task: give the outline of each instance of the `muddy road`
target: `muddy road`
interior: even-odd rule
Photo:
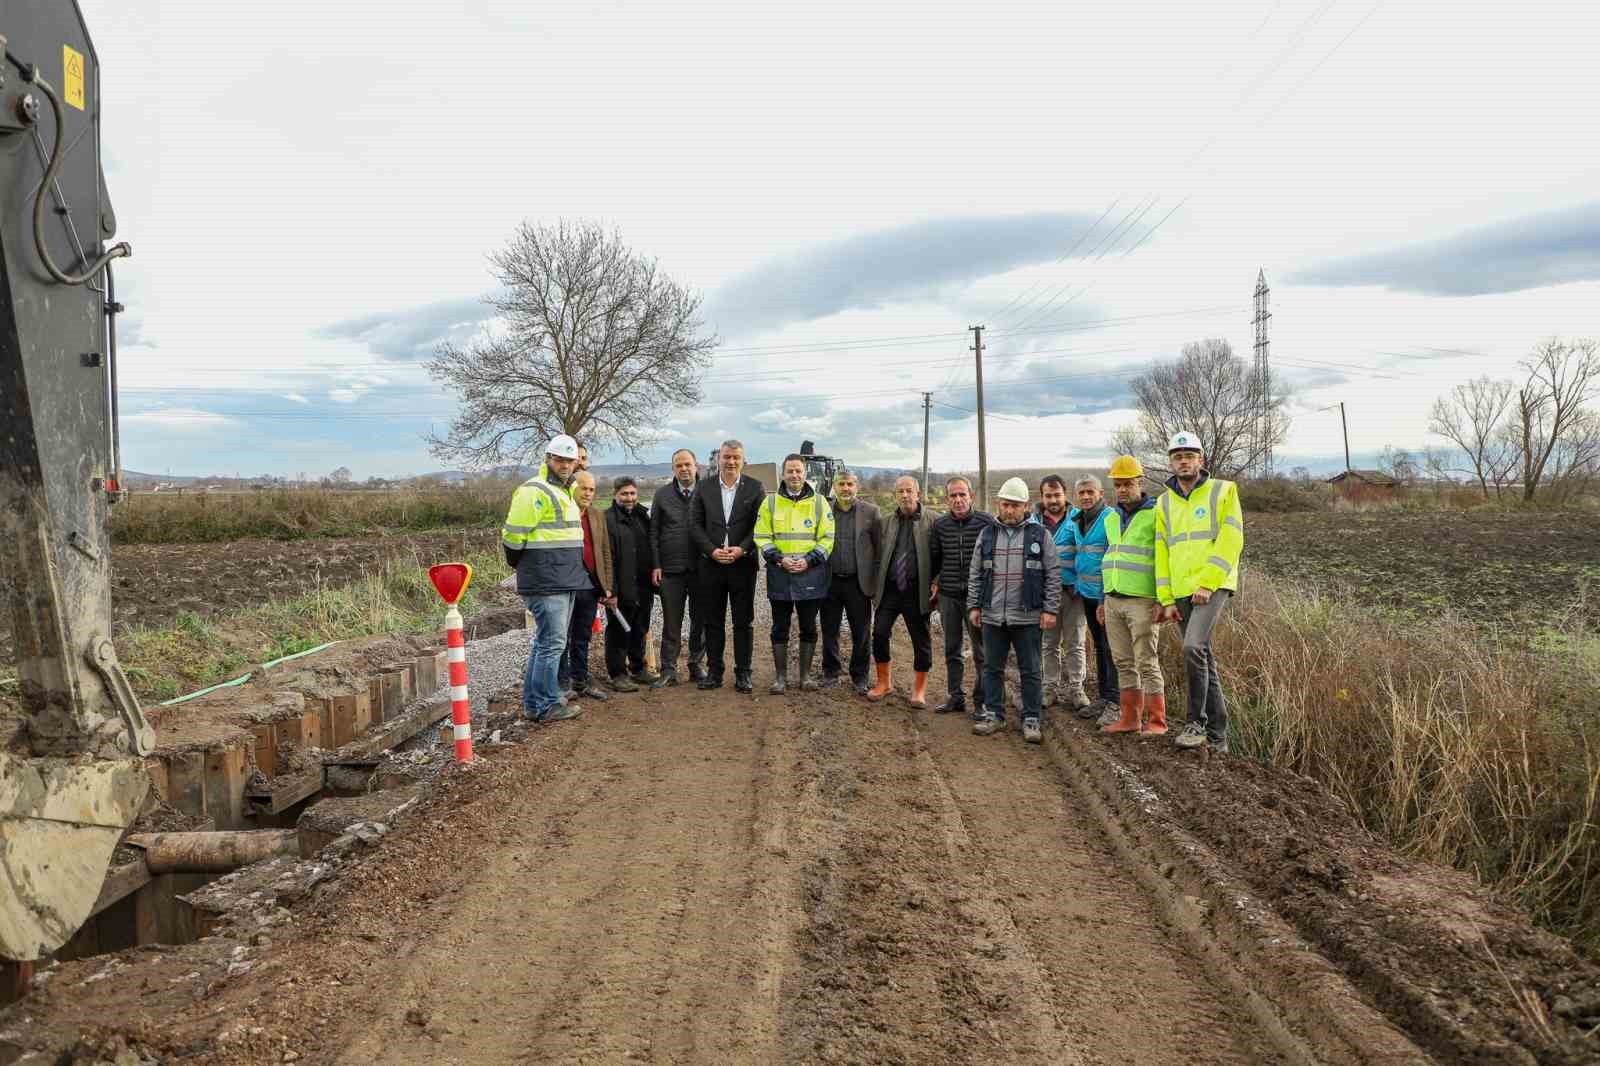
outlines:
[[[1138,884],[1120,865],[1045,753],[1012,737],[975,739],[962,715],[924,720],[827,695],[749,700],[726,692],[673,705],[614,700],[556,773],[507,815],[512,830],[449,909],[440,930],[391,974],[387,1010],[356,1032],[339,1061],[405,1063],[553,1062],[1236,1063],[1281,1061],[1253,1021],[1165,931]]]

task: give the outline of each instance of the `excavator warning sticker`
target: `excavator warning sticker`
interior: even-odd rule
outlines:
[[[85,63],[84,56],[69,46],[63,45],[63,98],[66,103],[80,110],[85,109]]]

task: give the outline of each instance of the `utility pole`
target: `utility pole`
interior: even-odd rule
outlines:
[[[983,324],[969,327],[973,333],[975,342],[971,349],[975,352],[976,364],[976,402],[979,472],[978,498],[974,505],[978,510],[987,511],[989,501],[987,475],[987,464],[983,383],[983,343],[982,338]]]
[[[1346,472],[1348,473],[1351,467],[1349,446],[1348,439],[1348,430],[1345,412],[1345,404],[1341,401],[1339,405],[1344,442],[1344,449],[1346,461]]]
[[[1254,309],[1253,325],[1255,334],[1254,351],[1254,369],[1259,407],[1254,421],[1256,461],[1261,477],[1271,477],[1273,464],[1272,452],[1274,427],[1271,394],[1269,307],[1270,290],[1266,282],[1263,268],[1258,271],[1258,277],[1253,295]]]
[[[922,474],[922,498],[926,500],[928,492],[929,470],[929,439],[931,400],[931,393],[924,391],[924,440]]]

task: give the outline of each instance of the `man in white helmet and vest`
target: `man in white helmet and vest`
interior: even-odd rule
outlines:
[[[1184,748],[1208,747],[1219,754],[1228,752],[1226,709],[1217,664],[1211,645],[1214,629],[1231,594],[1238,589],[1238,570],[1244,543],[1243,516],[1235,483],[1214,478],[1205,470],[1203,449],[1197,436],[1186,431],[1173,434],[1168,446],[1169,466],[1173,472],[1156,507],[1154,540],[1157,610],[1162,621],[1179,621],[1182,631],[1187,694],[1187,722],[1175,743]]]
[[[535,633],[524,678],[523,715],[536,722],[551,722],[578,717],[579,708],[562,702],[558,679],[560,662],[565,649],[575,593],[593,587],[585,565],[582,515],[570,492],[579,461],[579,446],[570,435],[558,435],[549,442],[540,471],[515,490],[502,532],[504,554],[508,565],[515,570],[517,590],[534,619]]]
[[[987,736],[1004,729],[1004,669],[1010,653],[1015,650],[1021,681],[1023,737],[1029,743],[1040,743],[1043,706],[1042,631],[1056,626],[1062,592],[1059,561],[1053,537],[1043,524],[1026,520],[1030,493],[1023,479],[1009,478],[997,494],[998,521],[981,530],[971,560],[968,579],[968,605],[971,624],[982,627],[984,646],[984,706],[973,727],[974,734]]]

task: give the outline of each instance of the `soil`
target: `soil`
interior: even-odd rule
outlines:
[[[59,964],[33,998],[0,1014],[0,1038],[54,1048],[118,1038],[155,1059],[226,1063],[716,1062],[721,1063],[1279,1063],[1299,1039],[1303,1062],[1361,1061],[1263,1021],[1263,1004],[1286,990],[1267,974],[1261,999],[1230,992],[1229,957],[1248,957],[1217,922],[1174,926],[1114,838],[1183,831],[1222,860],[1228,879],[1272,907],[1355,993],[1376,1045],[1406,1037],[1425,1050],[1387,1061],[1569,1064],[1600,1059],[1600,972],[1453,873],[1402,859],[1372,840],[1313,782],[1239,760],[1179,753],[1169,743],[1106,739],[1063,717],[1049,746],[1025,746],[1015,732],[980,740],[963,716],[913,712],[898,698],[871,706],[844,689],[770,697],[758,664],[756,696],[678,688],[587,704],[582,720],[535,729],[522,744],[481,744],[478,764],[448,770],[380,842],[316,882],[290,909],[238,920],[220,936],[184,948]],[[1138,788],[1138,821],[1120,829],[1101,820],[1073,765],[1096,759]]]
[[[1548,626],[1562,609],[1572,607],[1587,586],[1600,586],[1600,539],[1593,535],[1593,516],[1578,513],[1398,512],[1360,513],[1338,512],[1247,515],[1246,566],[1259,566],[1274,575],[1359,596],[1366,603],[1423,616],[1448,609],[1476,622],[1505,623],[1518,628]]]

